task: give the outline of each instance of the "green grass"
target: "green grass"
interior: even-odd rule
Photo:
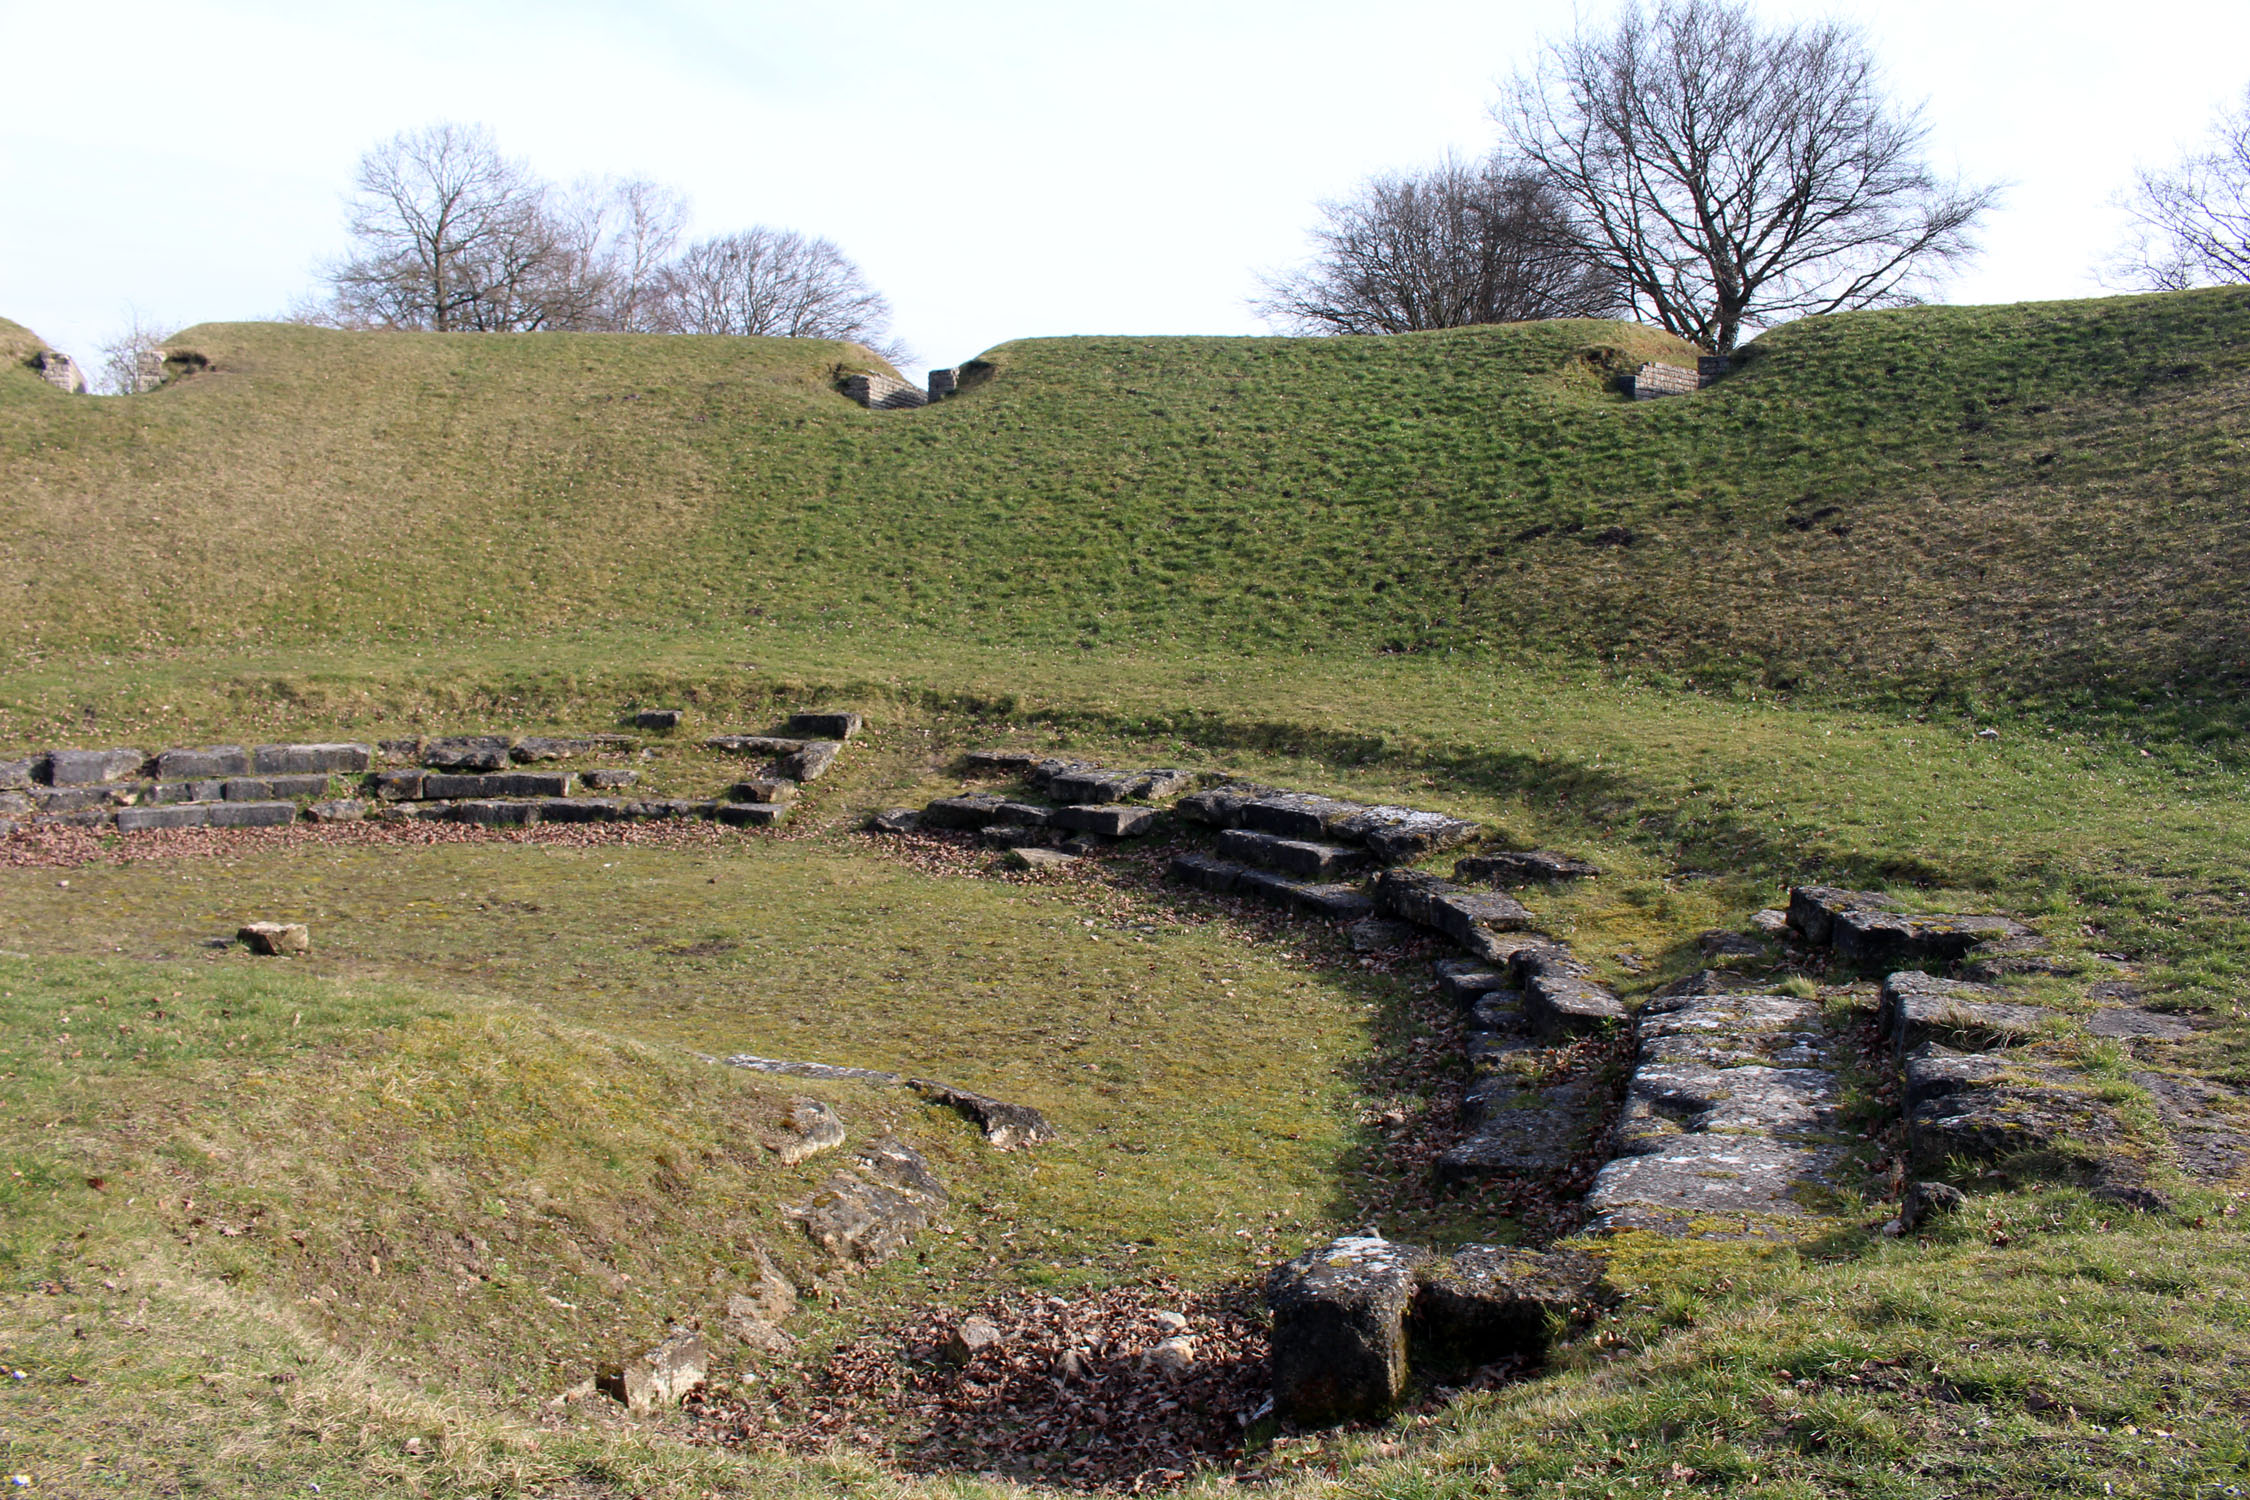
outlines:
[[[860,1132],[907,1131],[957,1189],[952,1230],[799,1316],[813,1352],[917,1303],[1171,1275],[1201,1287],[1235,1282],[1379,1206],[1386,1229],[1440,1243],[1513,1229],[1465,1200],[1416,1207],[1365,1122],[1436,1081],[1404,1067],[1427,1011],[1407,978],[1359,969],[1332,933],[1253,930],[1141,885],[1007,883],[907,868],[852,831],[858,812],[950,790],[953,750],[1006,739],[1415,803],[1485,820],[1503,842],[1586,853],[1604,879],[1532,898],[1537,915],[1631,997],[1701,964],[1696,942],[1814,877],[2028,917],[2059,946],[2200,1022],[2191,1042],[2081,1049],[2097,1087],[2149,1125],[2130,1073],[2153,1062],[2250,1084],[2250,793],[2240,752],[2244,291],[2088,303],[1854,315],[1779,329],[1720,388],[1633,407],[1603,382],[1669,341],[1612,324],[1543,325],[1386,340],[1044,340],[992,350],[993,378],[933,411],[869,415],[830,390],[839,348],[733,340],[359,336],[233,324],[190,331],[212,370],[144,397],[77,401],[0,367],[0,748],[609,727],[632,706],[686,703],[695,721],[642,765],[652,790],[707,794],[732,770],[692,740],[817,702],[864,707],[877,725],[780,838],[245,849],[220,862],[173,859],[136,840],[72,871],[0,869],[0,1153],[1,1364],[0,1465],[60,1494],[301,1487],[333,1493],[896,1493],[868,1462],[724,1458],[541,1403],[594,1358],[717,1303],[755,1241],[810,1276],[810,1250],[777,1209],[826,1168],[778,1169],[755,1140],[787,1092],[828,1096]],[[1903,1243],[1870,1236],[1880,1204],[1807,1248],[1616,1245],[1625,1305],[1569,1344],[1550,1376],[1395,1428],[1278,1449],[1289,1494],[2223,1494],[2241,1472],[2242,1200],[2188,1191],[2174,1215],[2126,1216],[2066,1189],[1990,1181],[1964,1220]],[[735,1049],[920,1070],[1042,1107],[1067,1133],[1055,1148],[997,1157],[958,1118],[883,1090],[762,1080],[699,1060]],[[312,921],[313,958],[266,964],[201,943],[264,914]]]

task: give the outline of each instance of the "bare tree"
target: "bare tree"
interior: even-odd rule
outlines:
[[[1497,113],[1516,149],[1569,203],[1581,241],[1628,289],[1637,311],[1673,333],[1714,351],[1731,350],[1743,329],[1806,314],[1911,302],[1937,272],[1973,251],[1973,227],[1995,200],[1996,190],[1939,181],[1922,158],[1927,131],[1917,110],[1898,110],[1883,97],[1871,52],[1857,31],[1833,23],[1764,28],[1744,5],[1720,0],[1659,0],[1652,12],[1629,0],[1606,31],[1580,31],[1548,47],[1539,65],[1517,79]]]
[[[688,201],[678,192],[647,179],[631,178],[581,185],[577,189],[578,200],[592,207],[580,212],[581,236],[590,260],[588,279],[599,282],[603,293],[598,325],[608,332],[660,332],[663,274],[688,219]]]
[[[889,339],[890,306],[832,241],[760,226],[736,233],[695,242],[663,274],[661,327],[679,333],[791,337],[856,341],[894,359],[902,353]]]
[[[176,331],[151,321],[139,308],[128,305],[126,327],[102,345],[103,360],[97,388],[108,394],[136,394],[151,390],[163,382],[161,346]]]
[[[2250,283],[2250,89],[2246,89],[2240,109],[2217,118],[2205,149],[2187,154],[2169,171],[2141,170],[2122,204],[2136,221],[2133,238],[2111,263],[2110,272],[2124,284],[2154,290],[2178,290],[2198,285]]]
[[[401,134],[367,153],[359,163],[349,220],[354,252],[332,269],[330,319],[351,326],[416,329],[503,331],[572,326],[591,315],[599,294],[583,277],[584,260],[574,255],[570,225],[551,208],[551,191],[523,162],[502,155],[488,129],[444,123]]]
[[[1473,166],[1450,157],[1426,173],[1380,175],[1365,182],[1353,198],[1320,204],[1324,223],[1312,233],[1317,252],[1305,266],[1265,281],[1266,294],[1251,305],[1268,322],[1295,332],[1326,334],[1386,334],[1544,318],[1612,315],[1625,302],[1614,279],[1582,251],[1574,236],[1567,204],[1537,176],[1495,158]]]

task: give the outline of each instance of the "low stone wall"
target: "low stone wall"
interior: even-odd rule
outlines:
[[[48,383],[71,394],[85,394],[88,387],[82,370],[67,354],[51,349],[41,351],[29,362]]]
[[[1637,400],[1654,399],[1665,396],[1690,393],[1714,383],[1732,369],[1732,357],[1728,355],[1700,355],[1694,369],[1661,362],[1643,363],[1630,380],[1630,395]]]
[[[843,376],[841,386],[844,394],[859,404],[872,410],[893,410],[917,408],[928,404],[929,397],[923,390],[905,381],[875,372],[860,372]]]

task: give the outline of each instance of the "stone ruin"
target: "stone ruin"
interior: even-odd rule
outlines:
[[[67,354],[51,349],[42,349],[31,357],[28,362],[46,382],[70,394],[85,394],[89,388],[82,369]]]
[[[783,735],[724,733],[703,740],[705,748],[764,762],[763,774],[741,780],[710,798],[639,798],[626,795],[640,772],[622,765],[558,768],[571,759],[624,760],[641,750],[641,740],[623,733],[559,737],[478,734],[381,741],[172,748],[151,755],[136,748],[58,749],[0,762],[0,837],[24,824],[110,828],[123,833],[184,828],[275,827],[299,822],[446,821],[498,827],[697,818],[745,828],[783,824],[803,785],[825,775],[863,724],[857,713],[808,713],[792,716]],[[642,724],[677,725],[676,709],[637,715]]]
[[[1627,394],[1634,400],[1648,400],[1673,395],[1690,393],[1713,384],[1732,368],[1732,357],[1728,355],[1700,355],[1694,369],[1661,362],[1645,362],[1626,381]]]
[[[946,368],[931,370],[926,391],[898,378],[871,371],[851,372],[840,377],[840,388],[847,397],[870,410],[897,410],[918,408],[938,401],[957,393],[957,370]]]
[[[985,750],[965,758],[970,773],[1018,776],[1031,795],[970,792],[875,818],[877,831],[967,834],[996,849],[1086,852],[1161,831],[1210,841],[1171,858],[1170,879],[1199,890],[1264,901],[1361,932],[1391,923],[1440,935],[1462,951],[1433,965],[1439,991],[1467,1014],[1470,1074],[1459,1139],[1432,1164],[1439,1182],[1493,1180],[1567,1187],[1596,1162],[1582,1201],[1586,1236],[1639,1233],[1689,1240],[1800,1240],[1850,1225],[1870,1194],[1898,1196],[1897,1234],[1963,1200],[1942,1180],[1872,1184],[1869,1139],[1843,1117],[1843,1070],[1863,1045],[1854,1012],[1706,968],[1630,1008],[1505,889],[1600,876],[1591,864],[1549,851],[1492,851],[1456,858],[1449,878],[1407,865],[1482,840],[1478,826],[1437,813],[1236,782],[1188,792],[1199,778],[1178,769],[1118,770],[1025,752]],[[2090,1008],[2027,1002],[1999,986],[2014,978],[2068,973],[2031,928],[2004,916],[1915,912],[1882,895],[1805,885],[1752,926],[1802,966],[1826,963],[1880,978],[1875,1026],[1896,1081],[1912,1171],[1939,1177],[2039,1158],[2125,1208],[2164,1207],[2150,1169],[2217,1183],[2250,1169],[2250,1113],[2238,1097],[2186,1075],[2148,1067],[2129,1076],[2157,1102],[2165,1140],[2138,1139],[2105,1090],[2074,1063],[2073,1038],[2176,1039],[2192,1034],[2187,1022],[2134,1005],[2124,985],[2089,987]],[[1472,1245],[1445,1257],[1368,1232],[1311,1250],[1269,1276],[1276,1412],[1306,1424],[1387,1417],[1418,1376],[1444,1378],[1503,1359],[1538,1360],[1556,1330],[1607,1298],[1599,1260],[1583,1253]],[[1726,932],[1703,935],[1705,953],[1772,952],[1768,942]]]

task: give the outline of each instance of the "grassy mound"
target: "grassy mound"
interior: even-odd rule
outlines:
[[[847,347],[760,340],[346,334],[259,325],[203,326],[174,341],[210,361],[205,372],[126,401],[70,402],[19,370],[0,373],[0,483],[10,547],[0,566],[0,621],[17,656],[577,635],[622,630],[1078,650],[1541,654],[1651,668],[1706,685],[1914,694],[2000,692],[2048,699],[2220,693],[2245,671],[2231,640],[2250,567],[2237,517],[2250,292],[2220,291],[1982,309],[1932,308],[1806,320],[1762,337],[1726,383],[1687,399],[1632,405],[1608,384],[1639,359],[1687,354],[1661,335],[1622,325],[1558,322],[1382,339],[1061,339],[1002,345],[961,397],[919,413],[864,413],[830,389]]]

